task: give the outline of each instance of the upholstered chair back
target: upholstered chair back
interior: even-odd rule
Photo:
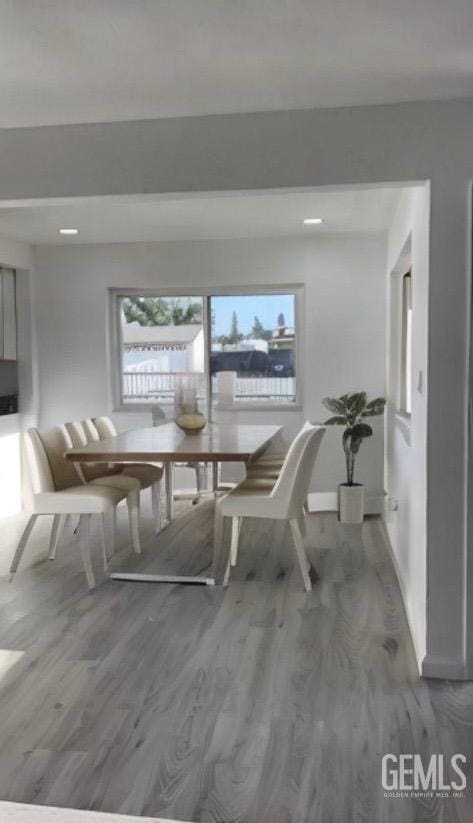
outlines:
[[[64,427],[72,443],[72,447],[77,448],[81,448],[100,439],[94,425],[90,425],[88,421],[75,421],[65,423]],[[89,482],[100,477],[116,474],[116,468],[105,463],[82,463],[76,467],[80,478],[85,482]]]

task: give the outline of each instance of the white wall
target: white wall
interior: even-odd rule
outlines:
[[[10,266],[16,270],[17,332],[17,354],[19,374],[19,414],[15,415],[0,416],[0,519],[13,515],[21,510],[21,478],[20,433],[23,428],[31,423],[34,413],[31,321],[31,297],[30,293],[32,262],[31,250],[28,245],[0,237],[0,266]]]
[[[384,297],[385,239],[382,235],[329,237],[315,240],[305,238],[120,244],[60,247],[42,246],[35,249],[36,281],[35,311],[38,339],[41,425],[49,425],[69,419],[112,412],[112,396],[108,366],[107,287],[188,287],[203,286],[305,284],[302,357],[304,403],[297,411],[218,412],[221,417],[251,422],[281,422],[293,432],[305,416],[319,421],[329,416],[321,404],[322,397],[364,388],[371,394],[382,395],[384,384]],[[340,429],[334,428],[327,433],[312,486],[315,491],[333,491],[345,474]],[[368,493],[381,495],[383,488],[383,428],[380,421],[375,421],[376,435],[362,447],[359,463],[359,478],[366,483]],[[114,416],[120,429],[150,424],[150,414],[126,412]]]
[[[385,183],[391,181],[431,181],[430,248],[428,316],[429,320],[427,478],[428,601],[427,606],[427,653],[422,670],[429,676],[473,677],[473,554],[467,542],[473,532],[472,496],[473,464],[468,414],[469,403],[473,403],[473,383],[470,379],[471,249],[471,136],[473,129],[473,100],[455,100],[388,105],[180,118],[133,122],[0,130],[0,198],[3,202],[36,198],[133,195],[151,193],[273,189],[285,187]]]
[[[428,349],[427,345],[428,325],[427,309],[428,303],[429,248],[429,186],[425,186],[403,191],[395,213],[388,242],[387,281],[387,390],[385,483],[388,496],[388,510],[386,514],[386,524],[394,554],[418,661],[420,666],[426,652],[426,583],[427,549],[426,514],[427,478],[426,463]],[[401,290],[402,274],[406,272],[405,263],[399,259],[406,245],[410,245],[410,260],[412,268],[412,301],[413,315],[412,338],[412,411],[410,419],[399,413],[400,338],[401,334]]]

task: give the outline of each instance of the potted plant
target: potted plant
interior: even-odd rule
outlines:
[[[322,403],[334,415],[326,421],[324,425],[337,425],[344,426],[342,441],[346,464],[347,482],[339,485],[339,520],[344,523],[362,523],[364,514],[364,485],[354,482],[354,471],[355,459],[363,440],[373,434],[371,426],[364,422],[366,418],[383,414],[385,406],[385,399],[380,397],[368,401],[366,392],[349,393],[337,398],[325,398]]]

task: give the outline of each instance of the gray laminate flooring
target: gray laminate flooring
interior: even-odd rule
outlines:
[[[420,822],[463,823],[473,820],[472,790],[468,784],[464,798],[384,798],[380,780],[382,753],[465,753],[473,763],[473,685],[419,680],[400,595],[379,519],[367,519],[362,527],[341,527],[332,513],[309,517],[308,551],[321,576],[312,593],[305,595],[291,553],[289,535],[281,524],[247,521],[243,529],[239,562],[228,589],[112,581],[99,574],[100,557],[95,552],[99,585],[93,593],[87,591],[75,537],[69,531],[54,563],[42,560],[19,572],[12,586],[3,577],[0,589],[0,800],[217,823],[406,823]],[[130,555],[124,515],[120,521],[121,549],[115,567],[202,572],[210,562],[213,503],[206,501],[193,508],[181,502],[176,520],[157,538],[152,535],[151,519],[145,516],[142,529],[144,552],[138,561]],[[44,525],[33,540],[47,548]]]

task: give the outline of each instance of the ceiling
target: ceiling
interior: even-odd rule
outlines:
[[[369,189],[298,191],[231,195],[183,196],[161,198],[149,197],[145,200],[112,201],[106,198],[77,202],[0,209],[0,235],[37,244],[60,244],[205,239],[221,239],[243,237],[260,237],[294,235],[317,236],[334,233],[359,232],[378,232],[386,230],[389,226],[401,189],[393,187],[374,187]],[[58,228],[79,228],[80,235],[64,237],[58,234]],[[314,226],[303,226],[303,219],[308,217],[323,217],[323,224]]]
[[[87,122],[310,107],[341,106],[466,96],[473,96],[473,2],[465,0],[291,0],[116,0],[0,0],[0,127]]]

